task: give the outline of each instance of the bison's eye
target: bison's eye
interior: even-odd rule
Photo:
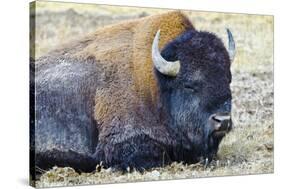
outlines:
[[[195,92],[195,88],[193,86],[189,85],[184,85],[184,90],[188,92]]]

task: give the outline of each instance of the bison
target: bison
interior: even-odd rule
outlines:
[[[227,50],[222,41],[215,34],[203,31],[197,31],[187,17],[181,11],[173,11],[124,22],[99,29],[93,33],[65,45],[32,62],[31,75],[35,76],[30,86],[36,92],[31,94],[31,101],[35,112],[31,115],[31,140],[32,162],[38,167],[45,169],[55,166],[70,166],[79,171],[93,171],[101,161],[105,167],[111,167],[118,170],[125,170],[129,167],[140,171],[154,167],[161,166],[174,162],[195,163],[213,159],[217,153],[220,142],[227,132],[232,129],[231,112],[231,74],[230,67],[235,55],[235,43],[231,32],[227,29],[229,43]]]

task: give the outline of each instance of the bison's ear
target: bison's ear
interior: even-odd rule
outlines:
[[[176,61],[178,60],[177,51],[177,45],[175,41],[168,43],[163,49],[161,52],[162,57],[166,60],[169,61]]]

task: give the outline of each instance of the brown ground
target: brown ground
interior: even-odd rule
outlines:
[[[213,161],[210,166],[204,168],[201,164],[187,165],[176,163],[169,166],[154,169],[143,173],[135,172],[123,174],[119,172],[113,172],[109,169],[101,169],[101,171],[96,173],[85,173],[79,174],[70,168],[55,168],[44,173],[36,183],[38,187],[49,186],[60,186],[82,184],[92,184],[170,179],[189,178],[211,176],[218,176],[248,174],[273,173],[273,151],[274,147],[273,140],[273,18],[269,16],[265,16],[200,12],[195,12],[185,11],[197,29],[210,31],[216,33],[226,42],[225,26],[231,29],[236,41],[237,47],[237,55],[232,67],[233,81],[231,86],[233,94],[233,117],[235,126],[233,131],[225,138],[220,146],[217,160]],[[38,58],[39,57],[62,43],[94,30],[99,27],[124,20],[146,16],[151,14],[155,14],[167,10],[147,9],[137,9],[116,7],[73,4],[52,3],[48,4],[42,2],[37,6],[36,35],[36,49],[32,48]]]

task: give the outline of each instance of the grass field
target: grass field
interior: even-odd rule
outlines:
[[[217,159],[211,163],[207,168],[199,164],[187,165],[176,163],[168,166],[155,169],[141,173],[135,171],[123,174],[119,172],[114,172],[110,169],[103,169],[99,172],[78,174],[71,168],[61,168],[55,167],[51,170],[45,172],[37,182],[37,186],[41,187],[46,186],[58,186],[82,184],[93,184],[155,180],[189,178],[211,176],[219,176],[249,174],[273,173],[273,154],[274,150],[273,131],[273,23],[273,17],[269,16],[251,15],[185,11],[188,16],[197,29],[210,31],[215,33],[219,36],[227,43],[225,28],[230,28],[234,36],[236,42],[237,50],[236,58],[232,66],[233,81],[231,85],[233,96],[233,110],[232,115],[234,123],[234,129],[223,141],[220,146]],[[125,20],[137,18],[166,11],[168,10],[137,8],[127,8],[108,6],[100,6],[83,4],[47,3],[40,2],[37,7],[36,18],[36,31],[35,38],[36,48],[31,49],[35,54],[34,58],[38,58],[62,43],[94,31],[98,28],[110,24]]]

